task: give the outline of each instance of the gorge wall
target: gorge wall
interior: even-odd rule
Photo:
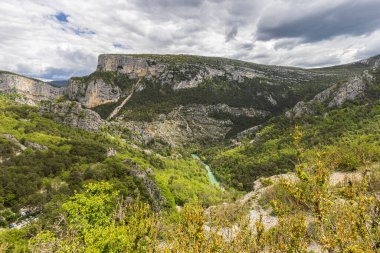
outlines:
[[[29,78],[19,75],[13,73],[5,72],[0,72],[0,92],[9,93],[17,93],[22,94],[27,97],[31,99],[40,101],[41,100],[49,100],[57,98],[65,94],[65,88],[58,88],[41,81]]]

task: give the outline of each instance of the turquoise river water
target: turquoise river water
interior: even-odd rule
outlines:
[[[219,183],[212,171],[210,167],[200,159],[200,157],[196,154],[192,154],[192,157],[200,162],[205,168],[207,170],[207,174],[211,184],[218,186],[219,186]]]

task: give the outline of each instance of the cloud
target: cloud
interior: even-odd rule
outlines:
[[[335,36],[342,35],[360,35],[370,33],[378,29],[380,25],[380,17],[379,13],[380,7],[380,1],[376,0],[346,1],[339,1],[316,1],[314,4],[307,1],[295,1],[282,5],[278,5],[272,9],[268,9],[258,23],[257,36],[258,40],[265,40],[285,38],[302,38],[304,41],[311,42],[329,39]]]
[[[87,74],[95,70],[97,63],[97,56],[102,53],[149,53],[176,54],[180,53],[227,57],[265,64],[288,65],[304,67],[313,67],[346,63],[380,53],[380,2],[376,0],[316,0],[312,1],[290,0],[149,0],[81,1],[59,0],[55,1],[35,0],[14,0],[0,2],[0,11],[2,15],[0,22],[0,69],[48,79],[58,79]]]
[[[233,25],[226,34],[226,42],[230,41],[230,40],[235,38],[238,32],[238,27],[237,25]]]

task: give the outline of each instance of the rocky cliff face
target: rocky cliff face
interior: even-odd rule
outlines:
[[[97,131],[101,129],[106,123],[97,113],[89,109],[82,108],[81,104],[77,102],[73,101],[67,101],[59,103],[46,103],[41,106],[40,111],[43,113],[48,113],[53,116],[54,120],[61,123],[68,125],[72,127],[83,129],[89,131]]]
[[[300,117],[306,114],[313,114],[314,112],[313,107],[318,104],[323,104],[330,108],[342,106],[346,101],[353,101],[365,95],[365,92],[369,86],[374,85],[376,81],[376,79],[373,74],[366,70],[360,75],[355,76],[346,82],[336,84],[330,87],[314,96],[314,98],[307,102],[301,101],[296,104],[292,109],[286,112],[286,117]],[[374,68],[375,71],[378,68]]]
[[[92,108],[100,105],[109,103],[116,102],[120,99],[120,95],[121,91],[119,87],[106,83],[103,79],[99,78],[94,79],[84,83],[80,80],[75,79],[71,79],[67,88],[67,92],[69,99],[78,101],[87,108]]]
[[[179,55],[180,56],[168,55],[133,55],[111,54],[101,54],[98,59],[98,65],[97,70],[103,72],[115,72],[124,74],[131,78],[143,77],[147,79],[157,78],[163,85],[171,85],[174,89],[193,88],[205,80],[217,77],[224,77],[229,81],[236,81],[241,83],[248,79],[259,78],[270,78],[278,81],[283,80],[292,81],[296,83],[306,81],[325,74],[307,71],[301,69],[251,64],[219,58],[213,58]]]
[[[130,166],[130,170],[129,173],[134,177],[142,181],[145,186],[148,193],[151,198],[151,200],[152,208],[156,211],[160,211],[162,207],[166,204],[167,201],[165,197],[162,196],[160,188],[156,185],[155,175],[152,169],[150,168],[149,168],[145,170],[141,168],[138,164],[134,162],[130,159],[127,159],[123,161]]]
[[[193,56],[155,55],[127,55],[103,54],[98,57],[97,76],[82,79],[72,78],[69,83],[67,91],[68,97],[79,102],[87,108],[92,108],[106,104],[120,102],[120,98],[125,98],[131,93],[131,89],[115,81],[124,78],[124,82],[129,81],[134,84],[137,79],[142,79],[138,88],[137,92],[143,92],[149,82],[161,85],[161,89],[169,89],[173,91],[198,88],[206,83],[210,87],[210,82],[221,83],[226,86],[223,90],[228,90],[228,83],[231,82],[231,86],[243,86],[238,88],[244,93],[243,89],[255,89],[254,85],[266,87],[266,89],[256,91],[251,97],[254,102],[257,96],[261,101],[264,97],[268,105],[274,107],[280,107],[279,99],[286,102],[289,91],[289,86],[296,86],[321,79],[331,81],[337,79],[339,74],[332,72],[324,73],[293,68],[260,65],[225,59]],[[109,73],[113,73],[113,77],[109,79]],[[221,104],[225,101],[217,101]],[[253,103],[247,103],[248,107]],[[272,90],[271,93],[265,90]]]
[[[0,72],[0,92],[9,93],[18,93],[23,95],[31,99],[39,101],[42,100],[52,100],[63,96],[65,92],[65,88],[59,88],[52,86],[47,83],[8,72]]]
[[[157,141],[164,144],[172,146],[180,146],[185,144],[206,142],[211,141],[219,141],[225,139],[228,133],[234,129],[234,122],[229,119],[229,117],[246,117],[247,119],[259,121],[268,118],[271,114],[270,112],[249,108],[237,108],[231,107],[225,104],[211,105],[200,105],[194,104],[187,106],[180,106],[176,108],[171,112],[167,114],[161,114],[154,120],[150,122],[136,121],[126,121],[119,117],[118,121],[135,133],[139,141],[144,143],[148,143],[153,140]],[[221,114],[225,117],[216,117]]]
[[[128,76],[133,78],[140,77],[154,77],[163,70],[165,66],[161,64],[157,64],[155,60],[138,57],[127,55],[121,55],[103,54],[98,57],[98,65],[97,70],[106,72],[109,71],[113,72],[117,72],[128,75]]]
[[[363,68],[368,70],[375,69],[380,65],[380,57],[371,58],[366,61],[325,69],[313,70],[286,67],[261,65],[228,59],[183,55],[117,55],[107,54],[99,56],[97,71],[88,76],[77,78],[71,78],[67,87],[58,88],[40,81],[5,72],[0,72],[0,92],[18,92],[28,97],[22,102],[31,105],[38,100],[52,100],[64,95],[73,102],[53,103],[44,106],[44,110],[53,114],[56,119],[69,125],[89,130],[98,130],[109,121],[125,126],[137,134],[137,138],[146,143],[152,140],[159,140],[170,145],[179,145],[191,142],[204,142],[232,137],[242,131],[239,137],[256,132],[254,126],[258,126],[271,117],[282,113],[285,108],[293,108],[286,115],[297,117],[313,111],[312,104],[323,103],[330,107],[341,106],[345,101],[355,99],[363,94],[372,77],[370,72],[352,78],[343,85],[341,81],[351,76],[349,69],[353,67],[358,74]],[[310,102],[302,102],[311,95],[316,95]]]
[[[325,86],[339,78],[339,73],[331,71],[327,73],[293,68],[260,65],[238,61],[219,58],[179,55],[126,55],[104,54],[99,56],[98,61],[97,71],[88,77],[79,79],[71,78],[67,91],[69,99],[77,101],[87,108],[92,108],[102,114],[102,118],[112,120],[125,126],[137,135],[138,139],[146,143],[154,140],[175,146],[191,142],[204,142],[223,139],[253,126],[258,125],[287,106],[292,106],[297,102],[295,92],[301,93],[305,83],[314,83],[320,80],[327,81]],[[133,116],[137,114],[145,115],[154,111],[153,118],[149,120],[141,119],[136,120]]]

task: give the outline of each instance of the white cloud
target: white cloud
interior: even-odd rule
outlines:
[[[96,67],[98,53],[182,53],[229,57],[266,64],[289,65],[310,67],[344,63],[380,53],[380,28],[374,20],[360,15],[355,16],[367,25],[344,27],[346,32],[336,31],[340,26],[338,21],[329,19],[337,13],[347,20],[347,15],[341,11],[333,11],[341,6],[355,6],[356,1],[340,0],[333,5],[328,0],[317,0],[309,4],[299,0],[286,1],[276,0],[261,1],[257,0],[154,0],[77,1],[63,0],[50,1],[40,0],[5,0],[0,3],[0,12],[3,16],[0,20],[0,69],[17,72],[28,75],[46,78],[59,79],[74,75],[81,75],[92,72]],[[311,36],[299,22],[308,21],[315,31],[321,33],[321,38],[315,37],[311,40],[305,40],[305,36]],[[324,26],[329,25],[328,34],[323,34],[316,23],[318,15],[325,17]],[[364,0],[360,2],[360,10],[371,8],[377,4],[374,0]],[[61,22],[54,17],[59,13],[67,14],[67,22]],[[290,20],[282,28],[283,20]]]

